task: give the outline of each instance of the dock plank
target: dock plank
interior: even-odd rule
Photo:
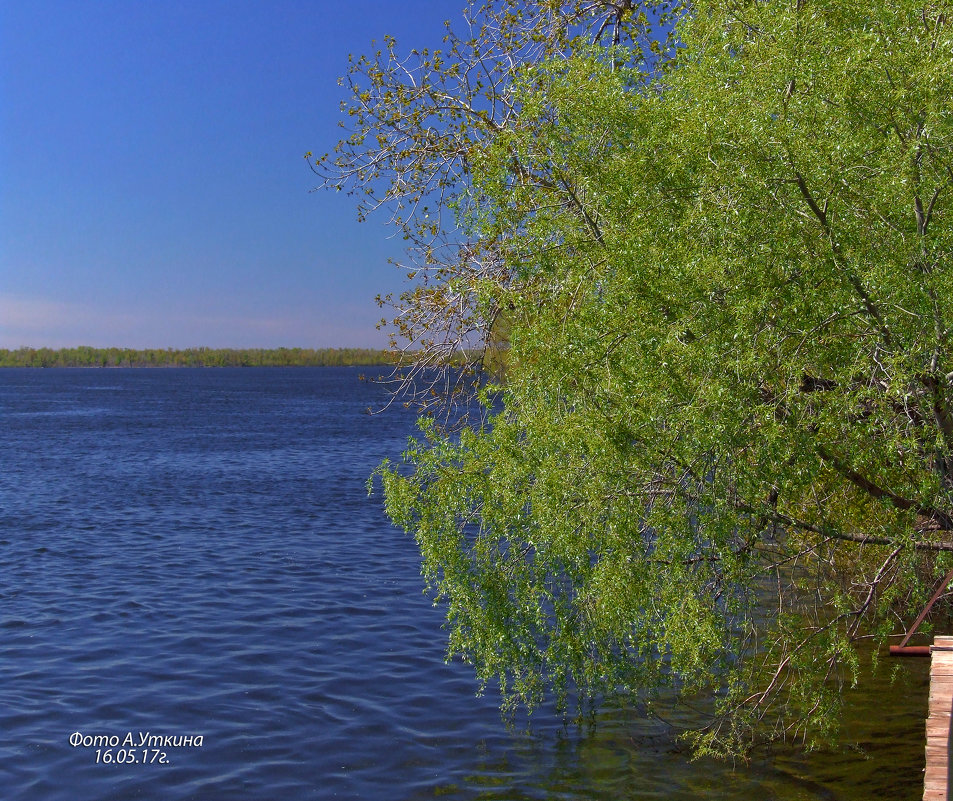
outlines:
[[[926,765],[924,775],[924,801],[949,801],[951,732],[953,707],[953,637],[937,636],[931,648],[931,658],[929,708],[926,724]]]

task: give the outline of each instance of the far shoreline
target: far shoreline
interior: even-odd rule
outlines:
[[[185,349],[165,349],[97,348],[89,346],[56,349],[23,347],[13,350],[0,348],[0,367],[53,368],[146,368],[181,367],[194,368],[241,367],[396,367],[400,360],[400,353],[388,350],[365,348],[219,348],[198,347]]]

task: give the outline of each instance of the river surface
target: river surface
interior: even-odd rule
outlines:
[[[492,692],[478,698],[470,667],[444,661],[442,614],[423,594],[415,543],[386,520],[379,495],[368,497],[365,480],[383,457],[398,458],[414,428],[412,416],[400,407],[378,416],[365,411],[385,403],[385,391],[350,368],[0,370],[0,796],[11,801],[362,799],[586,799],[913,799],[921,797],[927,660],[897,661],[851,696],[843,750],[807,756],[793,746],[740,766],[688,760],[663,725],[618,708],[601,712],[596,729],[568,727],[544,711],[507,728]]]

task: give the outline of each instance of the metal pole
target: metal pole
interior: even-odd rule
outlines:
[[[934,604],[946,590],[953,578],[953,570],[951,570],[943,580],[914,623],[898,646],[890,646],[889,651],[890,656],[903,657],[928,657],[932,654],[930,646],[908,646],[907,644]]]

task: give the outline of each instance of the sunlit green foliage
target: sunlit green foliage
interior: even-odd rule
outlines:
[[[481,345],[503,311],[492,300],[494,288],[508,281],[509,269],[493,237],[471,235],[470,221],[484,212],[484,200],[473,177],[482,148],[505,139],[511,129],[522,125],[522,98],[512,92],[517,74],[527,66],[569,57],[582,42],[592,39],[617,48],[610,59],[634,69],[645,68],[661,53],[652,22],[671,19],[683,0],[656,0],[648,13],[632,0],[491,0],[466,4],[463,21],[448,27],[441,47],[402,51],[391,36],[369,55],[352,57],[341,84],[349,90],[351,101],[344,103],[346,136],[330,155],[306,157],[325,188],[344,190],[356,197],[360,218],[383,207],[408,245],[408,289],[399,295],[378,297],[381,306],[393,309],[391,347],[408,353],[405,387],[425,406],[468,389],[470,370],[458,371],[451,380],[431,368],[462,361],[479,372],[484,366]],[[527,180],[536,179],[513,158],[501,166]]]
[[[700,2],[678,23],[678,55],[646,76],[643,62],[581,39],[529,63],[513,62],[498,90],[514,113],[469,142],[455,225],[496,261],[492,273],[440,275],[434,281],[490,329],[505,319],[506,381],[485,387],[483,421],[453,432],[426,418],[403,463],[381,468],[389,514],[420,542],[425,576],[447,613],[451,653],[473,662],[482,681],[499,681],[507,704],[536,703],[549,691],[560,702],[619,693],[646,701],[665,688],[710,702],[711,720],[691,736],[700,752],[741,752],[757,738],[798,736],[813,744],[834,732],[843,687],[861,676],[857,642],[900,632],[953,561],[953,353],[952,342],[953,29],[948,3],[787,0]]]

